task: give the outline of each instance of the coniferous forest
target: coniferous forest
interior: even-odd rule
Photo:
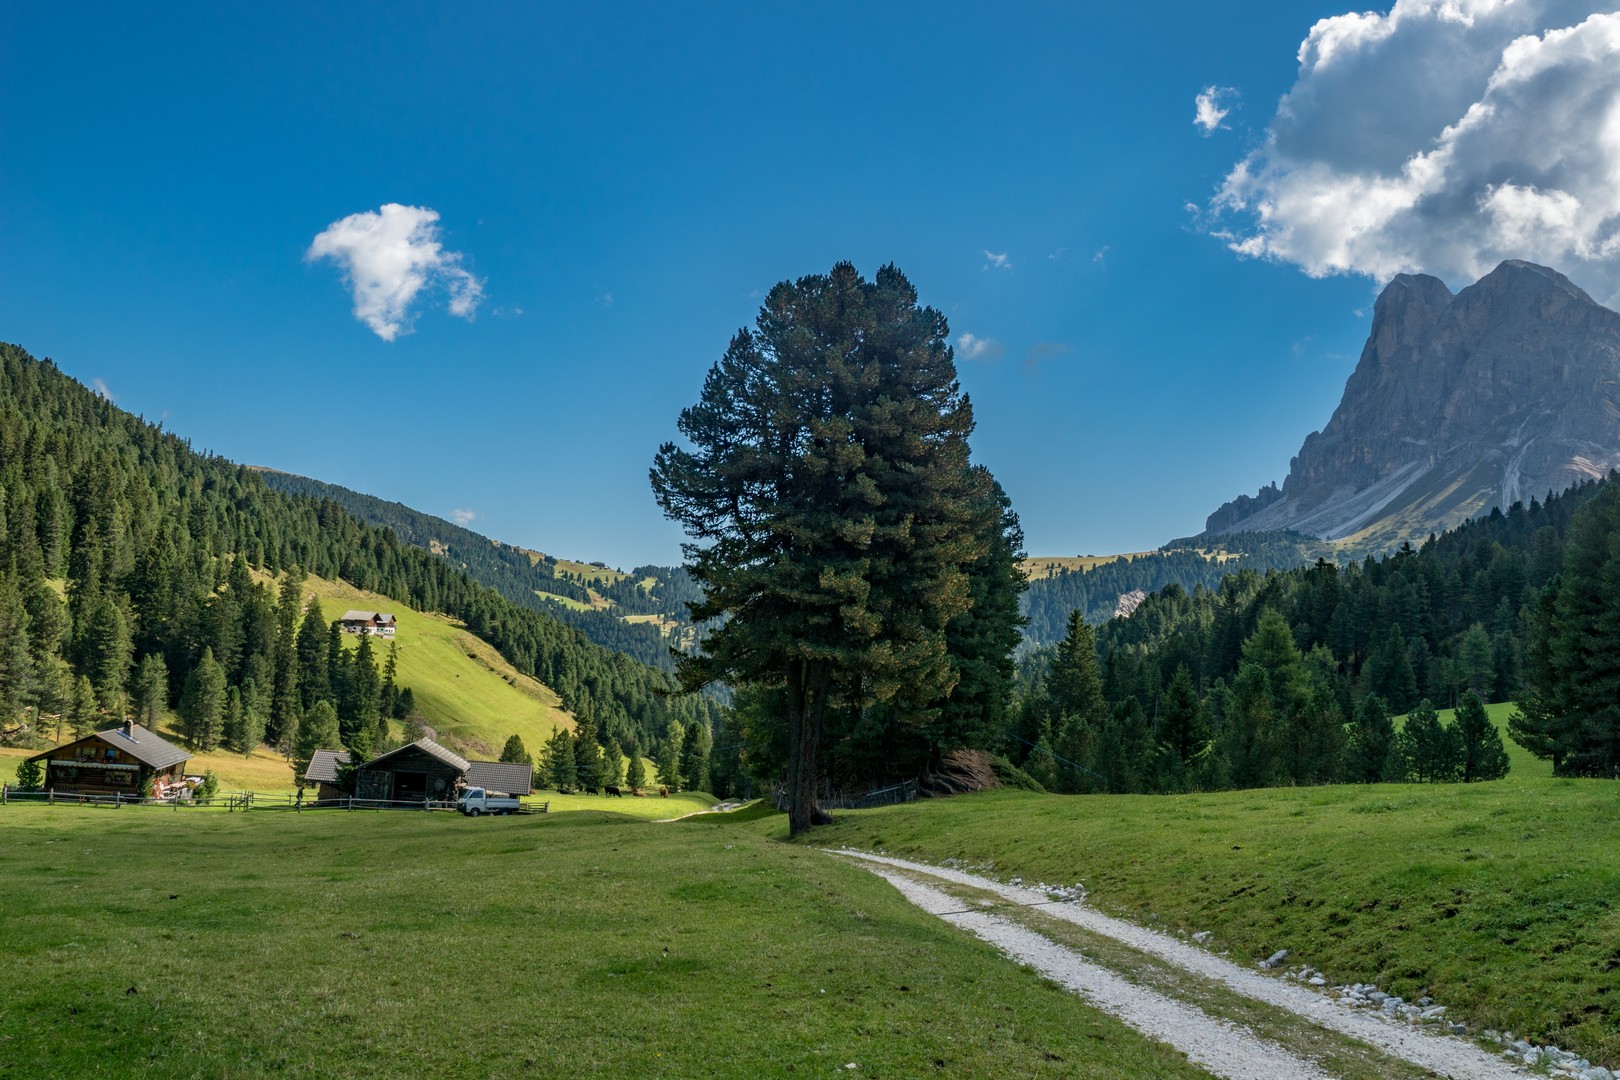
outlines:
[[[1260,573],[1241,569],[1211,588],[1170,586],[1145,600],[1132,616],[1092,629],[1076,611],[1061,644],[1032,656],[1006,752],[1044,786],[1066,791],[1175,791],[1304,783],[1488,779],[1506,772],[1507,757],[1482,703],[1523,701],[1510,726],[1511,736],[1562,774],[1613,776],[1620,763],[1620,707],[1613,705],[1620,672],[1620,644],[1610,618],[1619,563],[1608,544],[1620,528],[1620,480],[1613,477],[1491,515],[1381,559]],[[1442,725],[1435,710],[1456,707],[1456,722]],[[1401,731],[1390,719],[1410,713]]]
[[[671,696],[668,675],[591,642],[576,628],[514,603],[442,558],[402,542],[392,530],[362,523],[336,503],[272,491],[258,472],[205,452],[118,407],[15,345],[0,345],[0,721],[7,740],[26,743],[61,727],[83,732],[174,710],[193,746],[248,750],[261,741],[293,753],[338,741],[363,754],[399,735],[410,701],[408,688],[395,686],[386,649],[364,638],[358,651],[341,649],[335,628],[303,610],[301,574],[338,579],[459,620],[521,670],[548,684],[603,742],[651,751],[675,725],[709,729],[724,710],[709,698]]]

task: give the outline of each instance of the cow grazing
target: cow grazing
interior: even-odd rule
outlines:
[[[622,792],[617,786],[611,785],[605,785],[605,792],[607,796],[618,797],[622,797]]]
[[[667,786],[660,785],[659,790],[659,796],[667,798],[669,795],[669,790]]]
[[[583,789],[587,794],[595,796],[599,794],[599,789],[595,786],[588,785]]]

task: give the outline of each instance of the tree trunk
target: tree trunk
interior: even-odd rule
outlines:
[[[790,835],[795,836],[815,825],[830,823],[830,817],[820,810],[817,803],[817,759],[828,677],[825,663],[800,661],[790,665],[787,683],[789,710],[789,747],[788,806]]]

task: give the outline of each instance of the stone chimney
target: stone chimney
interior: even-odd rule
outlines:
[[[134,726],[133,720],[127,718],[123,723],[122,734],[131,741],[135,741]]]

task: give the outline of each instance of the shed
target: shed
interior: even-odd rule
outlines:
[[[355,771],[355,798],[407,802],[453,799],[459,786],[478,786],[512,795],[529,795],[532,790],[532,766],[521,763],[470,761],[425,737],[360,764]],[[347,795],[338,788],[339,769],[351,761],[348,751],[316,750],[304,775],[305,781],[319,785],[319,798],[341,798]]]
[[[153,777],[166,784],[181,781],[189,752],[167,741],[145,727],[126,721],[123,725],[92,734],[35,755],[27,760],[40,762],[45,766],[44,788],[68,794],[123,795],[143,795]]]

